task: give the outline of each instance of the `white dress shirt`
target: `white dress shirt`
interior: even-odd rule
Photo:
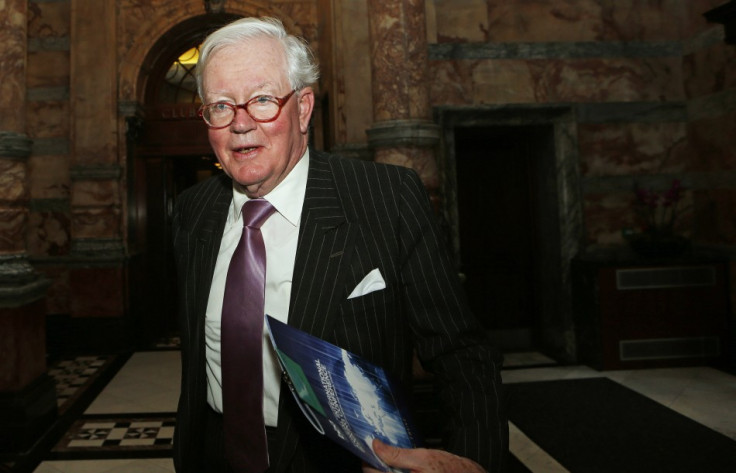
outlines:
[[[294,266],[301,215],[307,182],[309,154],[308,149],[300,160],[282,182],[268,194],[263,197],[277,209],[261,227],[266,253],[265,313],[283,322],[287,322]],[[249,200],[238,184],[233,182],[233,199],[229,211],[216,263],[207,306],[205,323],[206,369],[208,389],[207,398],[209,404],[217,412],[222,412],[222,386],[220,342],[222,303],[227,273],[230,261],[241,235],[243,226],[241,210],[244,203]],[[280,391],[280,375],[281,371],[264,327],[263,349],[264,381],[264,418],[266,426],[277,426],[278,406]]]

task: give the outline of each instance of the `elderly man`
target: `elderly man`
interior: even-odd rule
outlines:
[[[209,141],[225,173],[190,188],[179,197],[174,214],[174,243],[179,285],[179,316],[182,344],[182,381],[175,437],[174,455],[177,472],[311,472],[376,471],[316,432],[305,420],[288,391],[283,388],[274,355],[263,334],[263,314],[267,314],[357,354],[385,369],[410,388],[412,355],[415,351],[424,367],[435,375],[446,419],[446,450],[395,448],[374,440],[373,449],[389,466],[419,472],[501,472],[508,436],[499,375],[500,356],[487,342],[484,331],[468,309],[455,271],[446,255],[422,183],[411,169],[341,158],[308,149],[308,129],[315,98],[311,87],[319,74],[305,42],[287,34],[278,20],[249,18],[236,21],[211,34],[203,44],[197,69],[199,92],[203,102],[200,114],[209,128]],[[366,276],[377,278],[376,290],[352,294]]]

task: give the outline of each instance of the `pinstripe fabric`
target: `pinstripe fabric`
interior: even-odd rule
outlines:
[[[416,173],[405,168],[338,158],[310,150],[310,167],[293,278],[289,323],[347,349],[383,366],[407,384],[411,383],[411,347],[415,347],[426,369],[434,372],[439,383],[443,412],[448,413],[447,436],[450,451],[477,461],[493,472],[501,471],[502,454],[507,448],[508,431],[502,401],[498,353],[489,346],[477,321],[470,315],[458,280],[440,239],[424,188]],[[178,472],[194,472],[199,448],[203,405],[206,406],[204,363],[203,320],[214,264],[231,195],[230,180],[220,176],[183,193],[175,210],[174,239],[179,274],[183,377],[175,444],[175,461]],[[294,407],[290,396],[281,396],[277,445],[270,446],[272,472],[359,471],[359,463],[332,445],[299,433],[309,428]],[[379,268],[386,282],[386,289],[350,300],[346,298],[363,277],[374,268]]]
[[[232,183],[226,176],[222,175],[194,187],[182,195],[175,209],[172,224],[174,254],[177,270],[177,305],[182,351],[182,379],[174,444],[175,448],[174,460],[177,471],[188,472],[199,472],[206,471],[201,463],[204,445],[201,435],[207,411],[206,390],[204,324],[207,299],[228,209],[232,196]]]

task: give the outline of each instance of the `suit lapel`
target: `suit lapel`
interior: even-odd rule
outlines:
[[[197,257],[195,264],[198,272],[199,284],[196,286],[200,288],[197,294],[197,306],[198,322],[203,328],[204,315],[206,311],[211,283],[228,212],[232,199],[232,185],[230,179],[224,177],[217,180],[217,184],[210,197],[203,206],[202,217],[203,221],[194,237],[195,250]]]
[[[336,308],[346,295],[340,290],[347,268],[355,232],[342,206],[328,161],[318,152],[311,151],[308,181],[302,215],[291,293],[289,324],[321,338],[326,338],[335,322],[337,315]],[[286,397],[292,395],[283,383],[280,403],[278,449],[272,461],[276,466],[275,473],[283,472],[296,451],[299,439],[292,413],[283,403],[294,401]],[[294,405],[295,415],[302,415]]]
[[[329,163],[320,153],[314,152],[310,158],[310,169],[295,264],[290,307],[289,324],[321,338],[327,338],[335,321],[337,307],[345,296],[340,289],[347,269],[345,262],[349,261],[355,235],[354,229],[340,199]]]

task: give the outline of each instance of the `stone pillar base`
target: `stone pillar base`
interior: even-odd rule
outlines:
[[[45,372],[20,391],[0,393],[0,453],[20,453],[29,449],[53,423],[57,415],[57,404],[55,386],[55,381]]]
[[[36,274],[24,255],[1,255],[0,260],[0,453],[18,453],[29,449],[44,431],[51,426],[57,415],[55,381],[48,375],[46,366],[45,297],[50,281]]]

